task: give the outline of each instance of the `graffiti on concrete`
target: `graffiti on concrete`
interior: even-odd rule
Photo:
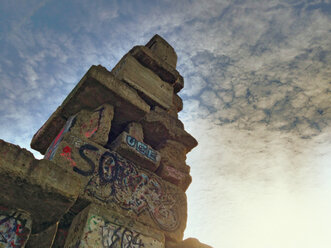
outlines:
[[[176,206],[176,201],[172,195],[167,193],[164,189],[158,178],[153,176],[141,169],[139,169],[131,162],[121,157],[114,152],[107,151],[100,155],[97,147],[89,144],[85,144],[80,147],[79,152],[80,156],[87,162],[90,168],[83,170],[77,166],[73,167],[74,171],[84,176],[91,176],[85,188],[85,192],[89,195],[105,203],[116,202],[121,208],[134,211],[138,215],[145,211],[149,213],[152,218],[162,229],[171,231],[177,229],[179,222],[179,218]],[[93,153],[99,164],[97,169],[93,160],[87,155]]]
[[[7,215],[5,214],[0,214],[0,247],[8,248],[19,247],[23,247],[24,244],[27,239],[29,234],[29,230],[25,227],[27,220],[23,219],[19,213],[13,212],[15,213]]]
[[[163,247],[161,242],[158,241],[149,237],[147,237],[135,231],[130,230],[124,227],[111,223],[100,216],[92,215],[88,220],[87,226],[85,228],[82,240],[80,242],[79,247],[92,247],[115,248],[131,248],[152,247],[159,248]],[[150,244],[154,244],[154,246],[150,246]]]
[[[156,152],[152,149],[148,147],[149,146],[145,144],[139,141],[138,141],[133,137],[127,134],[126,141],[129,146],[134,148],[139,152],[144,155],[148,158],[155,162],[156,162]]]
[[[76,167],[76,162],[73,160],[71,151],[73,150],[68,146],[65,146],[62,151],[62,153],[60,153],[60,156],[64,157],[66,159],[70,162],[70,165],[74,167],[75,165]]]
[[[80,128],[80,133],[84,135],[87,138],[89,138],[93,136],[98,130],[100,126],[101,121],[103,112],[104,111],[104,107],[101,107],[101,108],[97,110],[92,113],[91,118],[87,123],[83,123]]]
[[[76,118],[77,117],[73,116],[69,118],[65,125],[53,141],[47,151],[44,157],[44,159],[47,159],[52,160],[61,141],[62,141],[64,134],[68,132],[73,125],[74,125]]]

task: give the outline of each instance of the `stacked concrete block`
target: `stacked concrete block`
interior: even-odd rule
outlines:
[[[12,144],[0,140],[0,152],[2,155],[0,158],[0,206],[4,206],[10,209],[20,209],[29,213],[32,220],[32,233],[39,233],[57,222],[66,211],[73,205],[77,198],[81,185],[80,179],[75,175],[70,175],[66,169],[61,168],[61,166],[47,160],[36,160],[31,153],[26,150]]]
[[[64,247],[115,247],[113,248],[130,247],[163,248],[165,242],[163,233],[142,224],[103,207],[93,204],[91,204],[78,214],[73,221]]]
[[[123,157],[117,153],[101,146],[82,137],[79,138],[73,135],[69,131],[64,136],[62,140],[58,146],[52,159],[53,162],[67,168],[71,168],[73,174],[77,174],[81,176],[81,180],[85,186],[81,190],[79,196],[79,200],[89,202],[104,206],[123,215],[134,219],[138,222],[151,227],[157,230],[163,230],[166,236],[174,240],[181,240],[186,226],[186,218],[187,214],[186,197],[183,191],[174,185],[161,179],[154,173]]]
[[[5,152],[6,156],[0,158],[0,184],[9,194],[1,193],[0,206],[5,206],[11,209],[21,209],[29,214],[32,223],[31,233],[16,247],[50,247],[54,248],[71,247],[133,247],[178,248],[187,246],[183,238],[187,217],[187,201],[185,192],[192,180],[189,167],[186,163],[186,154],[197,145],[197,141],[185,131],[183,123],[178,119],[178,112],[182,110],[184,104],[178,93],[184,86],[183,78],[176,69],[177,56],[173,48],[159,35],[155,35],[145,46],[136,46],[123,57],[111,72],[101,66],[92,66],[64,101],[33,137],[30,146],[45,155],[44,160],[36,160],[29,152],[4,142],[0,142],[0,151]]]

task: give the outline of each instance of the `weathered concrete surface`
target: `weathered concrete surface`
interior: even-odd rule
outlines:
[[[0,140],[0,154],[3,154],[0,158],[0,205],[21,209],[30,213],[33,221],[32,233],[37,233],[45,229],[49,226],[57,222],[61,217],[72,205],[78,196],[81,185],[79,178],[75,175],[71,175],[66,170],[55,164],[46,160],[36,160],[31,153],[26,150],[12,144]]]
[[[116,139],[116,140],[111,143],[110,148],[111,150],[116,152],[125,158],[133,162],[140,167],[148,170],[153,172],[156,171],[160,164],[161,157],[159,152],[158,152],[148,145],[136,139],[125,132],[122,132]]]
[[[186,147],[186,151],[188,152],[192,149],[198,144],[194,137],[193,137],[183,129],[183,124],[179,120],[172,117],[165,111],[159,108],[155,108],[155,109],[145,116],[145,118],[140,122],[143,126],[144,134],[144,141],[153,147],[156,147],[167,140],[174,140],[182,144]]]
[[[64,247],[68,248],[102,247],[111,247],[115,248],[132,247],[160,248],[164,248],[165,239],[162,232],[154,230],[149,227],[136,222],[132,219],[128,218],[97,205],[91,204],[75,217],[70,228],[66,242]]]
[[[174,94],[173,97],[173,103],[171,107],[167,112],[169,115],[177,119],[178,119],[178,112],[180,112],[183,108],[183,103],[181,98],[176,94]]]
[[[186,157],[186,152],[187,154],[186,148],[184,145],[176,141],[172,140],[166,140],[166,141],[157,146],[156,149],[161,155],[161,162],[162,164],[167,166],[171,166],[182,172],[187,173],[191,172],[190,171],[190,167],[185,163]]]
[[[67,120],[59,114],[63,108],[59,107],[58,107],[56,111],[52,114],[39,130],[34,135],[31,142],[30,147],[42,153],[43,154],[45,153],[50,143],[54,138],[60,131],[65,124]]]
[[[79,137],[82,136],[94,142],[103,146],[107,144],[112,122],[114,115],[114,107],[108,104],[104,104],[96,108],[95,110],[91,111],[83,109],[77,114],[74,122],[70,128],[70,132],[74,135]]]
[[[181,98],[176,94],[174,94],[173,97],[173,105],[175,108],[177,112],[177,113],[181,111],[182,111],[183,107],[183,102]]]
[[[166,246],[166,248],[212,248],[211,246],[201,243],[198,239],[194,238],[189,238],[181,242],[176,245]]]
[[[82,188],[79,198],[92,202],[106,206],[107,208],[129,217],[141,223],[160,230],[164,231],[166,236],[170,239],[178,241],[182,239],[184,230],[186,226],[187,212],[186,194],[180,189],[174,185],[163,180],[154,174],[146,170],[140,168],[133,163],[116,153],[106,149],[88,140],[73,136],[67,133],[59,145],[52,160],[56,163],[71,169],[73,174],[79,174],[84,182],[85,187]]]
[[[161,164],[161,165],[157,171],[155,173],[163,179],[169,182],[174,184],[180,188],[185,192],[189,186],[192,181],[192,177],[187,173],[184,173],[171,166],[169,166]]]
[[[52,225],[43,231],[42,232],[30,235],[29,239],[25,247],[26,248],[50,248],[52,247],[55,236],[58,229],[58,222],[53,225]]]
[[[132,122],[130,123],[129,123],[125,129],[126,132],[131,136],[137,139],[137,140],[142,142],[144,139],[143,129],[141,124],[140,123]]]
[[[58,230],[55,237],[52,248],[63,248],[65,244],[71,224],[76,215],[78,214],[90,204],[90,202],[78,198],[74,205],[63,215],[59,222],[58,226]]]
[[[23,248],[29,238],[31,232],[31,228],[32,222],[31,217],[29,213],[21,210],[11,209],[5,208],[7,207],[0,206],[0,248],[13,248],[11,247]]]
[[[116,78],[125,82],[138,91],[143,99],[147,102],[152,106],[158,105],[166,109],[170,108],[172,104],[173,92],[173,87],[169,84],[160,79],[160,77],[154,73],[154,72],[140,64],[131,54],[126,54],[114,68],[112,71]]]
[[[167,63],[174,68],[176,68],[177,60],[177,55],[175,51],[171,45],[159,35],[157,34],[152,37],[152,38],[145,46],[148,48],[161,59]]]
[[[112,132],[117,133],[121,132],[129,122],[138,121],[146,115],[149,111],[150,107],[138,94],[134,89],[114,77],[114,75],[102,66],[92,66],[64,101],[54,114],[51,119],[49,119],[43,127],[41,132],[35,135],[31,143],[33,148],[44,154],[51,143],[58,133],[53,130],[60,130],[63,126],[63,122],[59,123],[56,120],[63,118],[66,120],[83,109],[92,110],[103,104],[107,103],[114,106],[114,118],[112,122]]]
[[[167,82],[173,86],[174,90],[176,93],[180,91],[184,86],[184,80],[183,78],[176,69],[163,60],[156,54],[150,49],[144,46],[136,46],[130,50],[129,53],[140,63],[144,66],[148,68],[158,75],[163,81]]]

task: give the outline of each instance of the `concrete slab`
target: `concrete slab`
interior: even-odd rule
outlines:
[[[160,153],[158,152],[148,145],[138,140],[126,132],[122,132],[111,144],[109,149],[116,152],[125,158],[133,162],[140,167],[148,170],[153,172],[156,171],[159,166],[161,158]]]
[[[116,78],[125,82],[139,92],[141,97],[152,106],[160,106],[165,109],[169,109],[172,105],[173,91],[173,87],[168,83],[163,81],[159,76],[149,69],[140,64],[131,54],[126,54],[119,62],[112,71]]]
[[[64,247],[68,248],[71,247],[83,248],[94,247],[111,247],[115,248],[132,247],[159,248],[164,248],[165,239],[163,233],[157,230],[152,229],[135,221],[130,218],[125,217],[109,210],[93,204],[91,204],[74,218],[67,236],[66,242]]]
[[[157,34],[152,37],[152,38],[145,46],[151,50],[154,53],[161,59],[173,67],[176,68],[177,60],[177,55],[173,47],[164,39],[161,36]]]
[[[64,169],[50,161],[46,160],[36,160],[31,153],[24,149],[6,142],[0,140],[0,152],[2,155],[0,158],[0,189],[0,205],[21,209],[30,213],[33,221],[32,233],[37,233],[42,231],[59,220],[64,213],[71,207],[77,198],[81,187],[81,182],[77,175],[71,175]]]
[[[121,81],[115,78],[114,75],[105,68],[101,66],[92,66],[68,96],[57,110],[38,133],[34,137],[31,143],[31,147],[44,154],[58,133],[54,130],[60,130],[63,126],[63,122],[56,121],[61,118],[67,120],[70,116],[74,115],[83,109],[93,110],[99,106],[107,103],[114,106],[114,118],[112,122],[112,131],[120,133],[129,122],[138,121],[146,115],[150,111],[150,106],[140,97],[136,91]]]
[[[129,52],[136,60],[144,66],[148,68],[158,75],[162,80],[172,85],[176,93],[180,91],[184,86],[184,80],[177,70],[159,57],[150,49],[144,46],[134,46]]]
[[[156,147],[167,140],[173,140],[178,142],[182,144],[186,147],[186,151],[188,152],[195,147],[198,143],[192,136],[183,129],[184,127],[182,123],[177,119],[174,118],[165,111],[159,108],[155,108],[155,109],[145,116],[145,118],[140,122],[143,126],[144,134],[144,141],[148,144],[155,148]]]

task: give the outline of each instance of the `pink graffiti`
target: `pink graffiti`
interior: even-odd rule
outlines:
[[[70,161],[70,165],[73,167],[76,166],[76,162],[72,159],[72,149],[68,146],[67,146],[63,148],[63,152],[60,155]]]

